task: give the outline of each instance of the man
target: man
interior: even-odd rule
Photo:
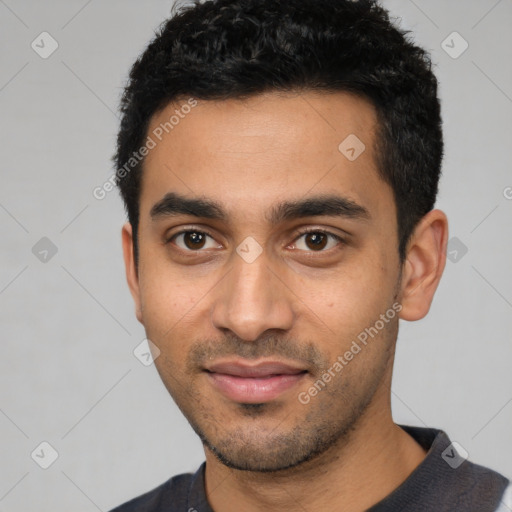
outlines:
[[[337,0],[214,0],[184,8],[172,17],[134,65],[122,102],[122,120],[116,157],[117,179],[130,219],[122,231],[127,280],[163,382],[204,445],[206,461],[195,474],[179,475],[115,511],[338,511],[504,511],[510,499],[509,481],[503,475],[465,460],[442,430],[395,425],[391,415],[390,390],[399,319],[413,321],[426,316],[444,268],[448,231],[446,214],[434,208],[443,150],[437,83],[427,54],[390,23],[387,13],[374,2]]]

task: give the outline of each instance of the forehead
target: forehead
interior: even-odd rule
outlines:
[[[374,107],[365,99],[346,93],[282,93],[272,92],[241,100],[203,101],[197,100],[196,106],[189,97],[170,104],[152,117],[147,135],[156,143],[146,157],[144,164],[141,197],[141,216],[148,215],[154,204],[171,191],[192,197],[205,197],[223,205],[229,217],[241,215],[262,219],[267,217],[270,206],[286,199],[329,194],[336,192],[370,210],[394,209],[391,189],[378,175],[375,162],[374,148],[377,119]]]

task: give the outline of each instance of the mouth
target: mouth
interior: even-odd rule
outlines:
[[[307,371],[306,369],[278,361],[263,361],[259,363],[249,365],[245,360],[231,360],[210,365],[204,370],[212,386],[227,398],[235,402],[252,404],[268,402],[275,399],[285,392],[298,385],[303,379]]]

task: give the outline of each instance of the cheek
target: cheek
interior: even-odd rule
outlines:
[[[334,274],[331,279],[324,281],[321,286],[314,282],[303,281],[301,291],[305,304],[310,306],[312,312],[328,326],[330,330],[331,347],[332,357],[338,356],[338,352],[367,329],[375,325],[382,315],[386,313],[394,302],[394,296],[397,275],[388,268],[380,264],[367,264],[354,267],[353,271],[344,270]]]
[[[162,349],[168,351],[170,347],[170,340],[182,335],[183,331],[186,327],[188,318],[195,314],[195,307],[199,300],[197,287],[183,286],[179,284],[164,273],[159,272],[155,266],[151,271],[142,273],[139,279],[141,292],[142,320],[148,337]]]
[[[147,337],[158,346],[162,354],[155,362],[157,367],[161,366],[164,373],[169,373],[172,366],[174,372],[181,371],[190,344],[203,330],[209,323],[208,292],[216,281],[206,277],[199,276],[192,277],[190,269],[178,270],[174,268],[167,262],[158,263],[158,258],[153,258],[151,263],[141,267],[139,278],[142,308],[142,319]]]
[[[141,255],[141,263],[144,261],[149,262],[141,265],[139,277],[142,305],[147,316],[151,315],[151,320],[156,321],[184,316],[187,311],[192,310],[211,285],[209,277],[199,275],[196,268],[184,266],[180,267],[170,262],[162,250],[158,249],[151,254],[146,254],[144,259]]]

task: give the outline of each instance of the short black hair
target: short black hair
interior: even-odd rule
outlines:
[[[409,33],[395,26],[386,10],[374,0],[207,0],[175,8],[170,19],[164,22],[153,40],[132,67],[121,101],[121,122],[114,159],[117,171],[116,178],[133,231],[135,259],[137,263],[140,188],[144,159],[134,161],[133,168],[127,170],[127,163],[145,142],[151,117],[171,102],[184,98],[204,100],[241,99],[272,91],[341,91],[357,94],[369,100],[377,110],[378,126],[375,154],[379,176],[392,187],[396,205],[400,262],[405,260],[407,245],[418,221],[435,206],[443,152],[440,104],[437,95],[437,82],[428,53],[409,38]]]

